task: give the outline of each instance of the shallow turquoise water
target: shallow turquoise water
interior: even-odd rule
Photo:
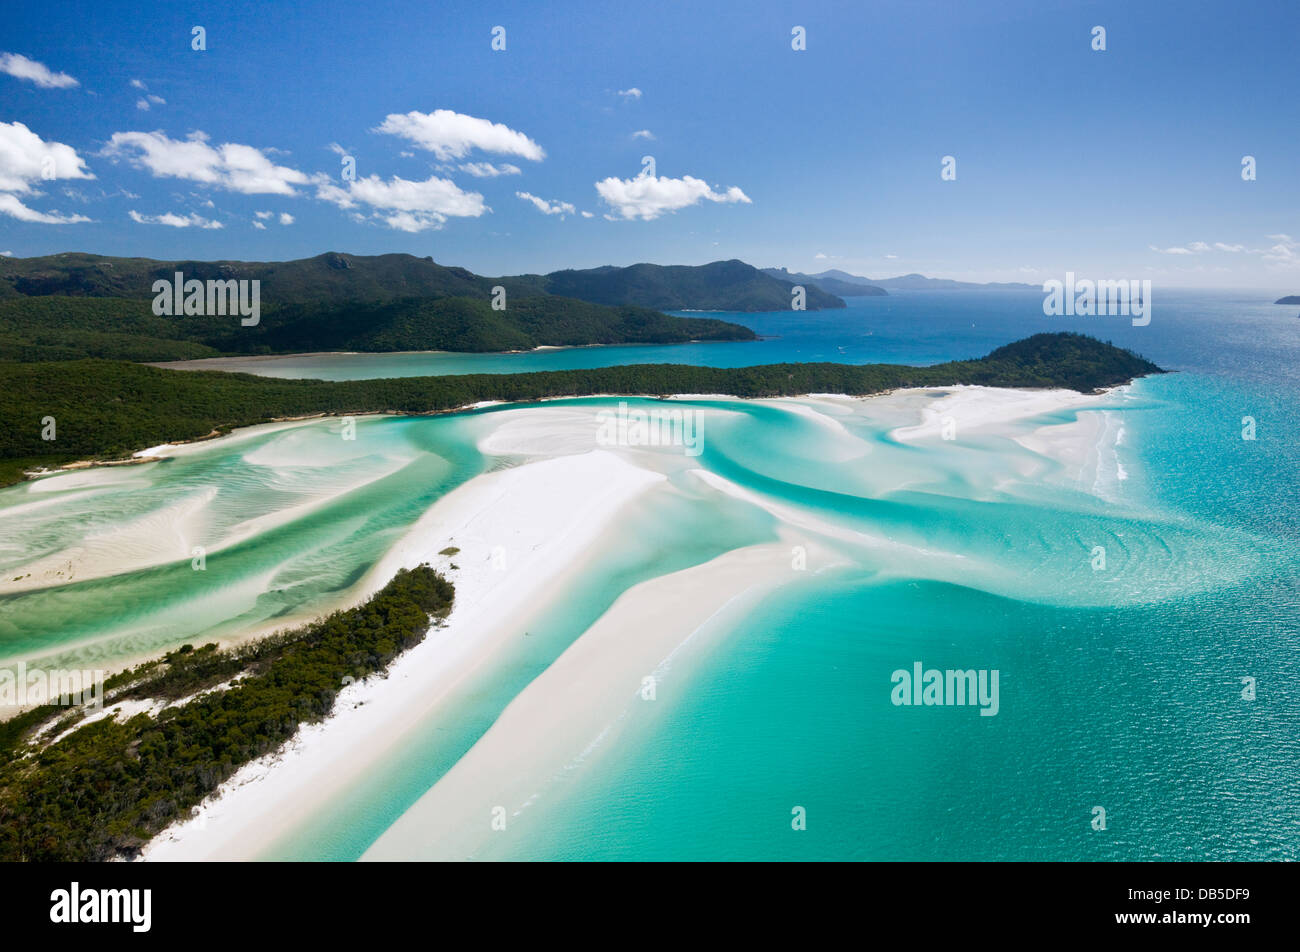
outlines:
[[[1293,488],[1300,473],[1300,321],[1254,296],[1218,294],[1158,301],[1151,327],[1106,326],[1106,335],[1181,373],[1144,380],[1107,403],[1107,446],[1128,476],[1082,487],[1051,478],[1008,484],[1008,472],[1031,455],[1007,441],[973,440],[938,449],[893,442],[884,422],[851,425],[862,452],[851,457],[819,427],[771,406],[745,405],[711,429],[697,465],[831,525],[966,559],[958,571],[942,560],[832,540],[849,564],[781,588],[727,630],[707,653],[663,683],[658,703],[630,722],[615,748],[586,762],[562,791],[539,804],[535,835],[485,844],[481,858],[1295,859],[1300,853],[1300,694],[1293,671],[1300,633],[1300,509]],[[153,465],[110,471],[65,491],[0,490],[0,570],[17,575],[33,560],[216,489],[187,533],[216,545],[202,574],[185,557],[99,579],[0,597],[0,657],[49,657],[86,664],[266,624],[345,599],[363,574],[435,498],[487,468],[511,464],[474,450],[475,413],[456,417],[363,421],[349,446],[325,422]],[[394,758],[266,849],[268,858],[355,859],[476,742],[508,704],[632,584],[774,536],[773,519],[750,506],[685,495],[657,497],[618,543],[593,554],[559,609],[520,619],[519,649],[460,690],[446,720],[423,725]],[[876,318],[864,331],[862,309],[806,315],[743,316],[775,340],[674,349],[690,361],[746,364],[789,359],[932,360],[973,355],[1045,326],[1037,294],[861,298]],[[913,664],[1000,671],[1000,713],[981,718],[973,707],[897,707],[890,703],[891,672]],[[497,361],[639,361],[653,348],[596,349],[460,359],[476,370]],[[226,548],[219,545],[249,519],[293,515]],[[112,543],[133,559],[147,554],[142,532]],[[1107,547],[1108,570],[1099,574],[1088,562],[1094,545]],[[794,805],[807,808],[807,830],[790,829]],[[1095,806],[1107,809],[1108,830],[1090,828]],[[380,356],[358,364],[385,373],[394,357]],[[1257,698],[1242,699],[1242,677],[1256,679]],[[904,471],[912,481],[904,491],[883,491]],[[1256,420],[1256,440],[1241,439],[1245,416]]]

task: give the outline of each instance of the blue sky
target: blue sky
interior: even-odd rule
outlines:
[[[1300,3],[1129,2],[665,3],[620,4],[500,3],[11,3],[0,30],[0,250],[22,256],[74,250],[165,258],[285,259],[332,250],[366,254],[401,250],[490,275],[646,261],[695,264],[726,257],[809,272],[835,268],[876,277],[914,271],[966,279],[1041,282],[1070,270],[1091,277],[1152,278],[1160,284],[1300,289],[1300,74],[1294,63]],[[1242,181],[1242,157],[1256,157],[1257,180]],[[956,179],[940,179],[943,156],[956,159]],[[790,48],[795,25],[806,29],[806,50]],[[1096,25],[1106,28],[1106,51],[1091,49]],[[191,49],[194,26],[205,28],[206,50]],[[495,26],[505,27],[505,51],[491,49]]]

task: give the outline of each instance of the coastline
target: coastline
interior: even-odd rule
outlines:
[[[366,575],[361,595],[379,587],[400,567],[427,561],[456,584],[456,603],[445,625],[394,662],[387,676],[345,687],[330,718],[302,729],[282,751],[242,768],[188,819],[166,829],[147,846],[140,858],[151,861],[258,859],[275,840],[353,785],[438,712],[454,688],[483,666],[505,657],[528,617],[552,605],[587,553],[620,532],[621,513],[654,492],[674,492],[653,459],[620,450],[594,449],[572,435],[583,414],[537,415],[521,406],[479,441],[484,451],[527,458],[516,467],[482,474],[438,500]],[[628,590],[544,672],[515,697],[493,727],[365,854],[367,859],[399,855],[408,837],[448,844],[433,851],[442,857],[473,855],[473,839],[444,838],[450,818],[469,810],[471,778],[488,771],[516,811],[536,793],[543,773],[588,748],[593,727],[611,727],[643,677],[702,631],[713,616],[727,607],[740,612],[760,595],[790,581],[790,546],[801,545],[818,554],[821,568],[835,563],[835,556],[821,546],[825,528],[769,506],[779,522],[781,542],[732,550],[702,565],[650,579]],[[828,394],[768,400],[825,416],[826,433],[835,439],[849,435],[830,410],[850,416],[860,411],[902,406],[916,420],[908,439],[940,439],[932,420],[954,388],[923,388],[867,397]],[[963,429],[996,429],[1052,409],[1090,409],[1100,395],[974,387],[967,390]],[[1091,438],[1091,429],[1055,423],[1072,431],[1038,449],[1051,454]],[[743,501],[745,493],[693,469],[702,487]],[[527,755],[529,770],[502,769],[499,763]],[[492,568],[494,549],[511,553],[504,571]],[[601,742],[612,746],[616,730]]]
[[[331,718],[303,729],[282,751],[244,767],[199,809],[197,817],[167,829],[150,843],[142,860],[255,858],[261,847],[307,810],[357,778],[433,710],[460,681],[519,636],[519,620],[547,605],[547,589],[558,587],[573,563],[616,522],[623,507],[660,484],[663,478],[622,461],[612,454],[599,452],[542,461],[483,475],[440,499],[368,574],[362,586],[364,593],[378,588],[400,567],[429,561],[456,585],[455,603],[446,623],[393,663],[387,675],[344,687]],[[503,569],[493,550],[508,545]],[[437,554],[453,544],[461,551],[445,557]]]
[[[761,337],[730,340],[692,339],[684,341],[628,341],[624,342],[557,345],[542,344],[531,348],[499,351],[400,350],[396,351],[320,351],[277,354],[237,355],[197,358],[185,360],[142,362],[144,365],[164,369],[194,371],[208,370],[228,372],[224,368],[246,363],[270,362],[306,358],[333,357],[413,356],[433,355],[459,357],[515,355],[553,351],[595,349],[617,347],[655,347],[679,344],[738,343],[753,343]],[[698,313],[751,313],[747,312],[709,312]]]

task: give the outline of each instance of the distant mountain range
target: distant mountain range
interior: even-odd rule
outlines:
[[[738,261],[695,267],[638,266],[494,278],[404,254],[366,256],[332,253],[287,262],[171,261],[68,253],[36,258],[0,258],[0,359],[31,361],[96,357],[153,361],[233,354],[262,354],[317,350],[393,351],[398,350],[504,351],[540,346],[755,339],[752,329],[720,319],[668,317],[660,309],[749,310],[789,308],[791,288]],[[188,280],[260,280],[261,320],[245,328],[231,315],[160,316],[153,314],[154,282],[173,279],[178,271]],[[808,307],[844,307],[842,300],[820,292],[808,294]],[[492,308],[493,288],[505,288],[505,309]]]
[[[790,308],[792,282],[776,279],[737,259],[696,266],[667,266],[648,264],[501,277],[480,276],[460,267],[439,265],[431,259],[402,254],[362,256],[331,252],[311,258],[280,262],[208,261],[168,261],[70,253],[31,258],[0,258],[0,299],[46,295],[151,298],[153,281],[183,272],[187,279],[260,279],[264,304],[349,300],[375,302],[411,297],[487,296],[494,286],[505,286],[509,297],[544,294],[566,297],[612,306],[636,306],[663,310],[766,311]],[[807,309],[840,308],[846,306],[833,295],[814,292],[807,294]]]
[[[666,266],[642,263],[626,267],[608,266],[584,270],[563,270],[544,275],[524,275],[500,280],[525,283],[536,291],[581,299],[607,305],[635,305],[663,310],[691,310],[757,312],[790,309],[792,299],[791,289],[799,282],[778,272],[764,271],[735,259],[698,266]],[[844,308],[846,304],[834,294],[815,287],[806,288],[806,310]]]
[[[1284,305],[1300,305],[1300,295],[1289,295],[1281,298],[1276,301],[1275,304]]]
[[[838,269],[830,269],[817,274],[804,274],[769,268],[764,273],[789,280],[801,280],[808,283],[814,283],[823,290],[843,297],[884,294],[889,290],[972,290],[995,289],[1039,289],[1040,285],[1012,282],[976,283],[932,278],[916,273],[912,273],[891,278],[873,279],[848,273]]]
[[[152,361],[239,354],[270,354],[318,350],[381,351],[412,350],[492,351],[523,350],[539,346],[755,339],[752,329],[715,318],[669,316],[664,311],[743,312],[778,311],[791,308],[793,287],[803,285],[807,310],[845,308],[843,297],[886,295],[889,289],[956,289],[1034,287],[1014,284],[979,285],[911,274],[878,282],[837,270],[811,274],[757,268],[735,259],[695,266],[646,264],[491,277],[406,254],[363,256],[332,252],[310,258],[280,262],[161,260],[67,253],[31,258],[0,257],[0,360],[56,360],[92,357]],[[155,315],[152,308],[156,280],[172,281],[179,271],[186,281],[260,281],[260,321],[244,327],[235,315]],[[504,308],[492,306],[496,288],[505,289]]]
[[[915,273],[900,276],[872,282],[879,286],[892,289],[927,290],[980,290],[1003,289],[1026,289],[1041,290],[1041,285],[1017,282],[1000,282],[980,283],[931,278]]]
[[[867,283],[865,279],[846,280],[827,272],[818,275],[790,272],[783,268],[763,268],[763,273],[779,280],[817,288],[824,292],[841,297],[870,296],[880,296],[887,295],[887,290]]]

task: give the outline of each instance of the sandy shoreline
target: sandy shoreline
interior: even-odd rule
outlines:
[[[490,826],[494,810],[499,809],[509,837],[528,831],[529,811],[597,751],[617,745],[619,733],[640,706],[657,703],[674,687],[673,665],[683,652],[705,649],[709,639],[725,633],[724,614],[740,617],[757,601],[797,577],[790,567],[790,542],[808,543],[792,538],[782,543],[736,549],[703,565],[644,582],[630,589],[544,672],[514,699],[479,742],[364,853],[364,860],[471,859],[486,842],[499,834]],[[814,550],[812,558],[825,562],[823,554]],[[655,698],[648,698],[648,682]]]
[[[144,850],[146,860],[230,860],[258,858],[276,838],[347,789],[437,712],[454,687],[508,650],[531,611],[544,608],[583,556],[620,532],[620,513],[653,492],[671,492],[661,461],[643,451],[595,447],[589,407],[505,410],[479,442],[484,452],[525,457],[523,465],[478,476],[438,500],[366,576],[360,598],[379,588],[399,567],[427,561],[448,573],[458,591],[449,621],[396,661],[387,676],[346,687],[327,721],[306,727],[278,754],[244,767],[189,819],[166,829]],[[782,543],[736,549],[710,562],[641,583],[629,590],[513,701],[476,745],[371,847],[365,858],[462,858],[475,855],[489,819],[482,814],[485,798],[526,822],[526,805],[545,795],[553,765],[572,763],[594,744],[615,745],[619,718],[637,698],[641,681],[704,631],[719,612],[745,610],[757,598],[796,578],[789,563],[792,545],[805,546],[823,566],[835,560],[818,547],[829,531],[783,507],[766,507],[780,522]],[[897,441],[941,441],[944,419],[957,416],[961,433],[1011,433],[1024,419],[1060,411],[1088,409],[1102,398],[1063,391],[1010,391],[987,388],[900,391],[885,399],[826,395],[765,401],[816,419],[830,438],[849,438],[844,423],[891,400],[914,422],[892,429]],[[1063,423],[1040,431],[1073,431],[1039,439],[1038,451],[1057,455],[1092,438],[1092,430]],[[703,470],[689,470],[704,489],[754,504],[744,491]],[[450,557],[437,554],[451,545],[460,550]],[[689,471],[679,457],[668,468]]]
[[[545,589],[558,584],[566,569],[616,521],[622,506],[662,482],[662,477],[630,465],[610,453],[591,453],[535,463],[479,477],[441,498],[394,549],[367,574],[362,598],[383,585],[399,567],[427,562],[444,571],[457,587],[454,607],[444,626],[431,630],[424,642],[399,657],[386,675],[346,687],[339,695],[334,714],[323,723],[302,729],[287,749],[242,768],[200,811],[199,817],[163,832],[146,850],[144,859],[248,859],[296,818],[352,781],[422,719],[455,684],[514,636],[529,609],[545,603]],[[440,557],[440,550],[455,546],[460,552]]]

